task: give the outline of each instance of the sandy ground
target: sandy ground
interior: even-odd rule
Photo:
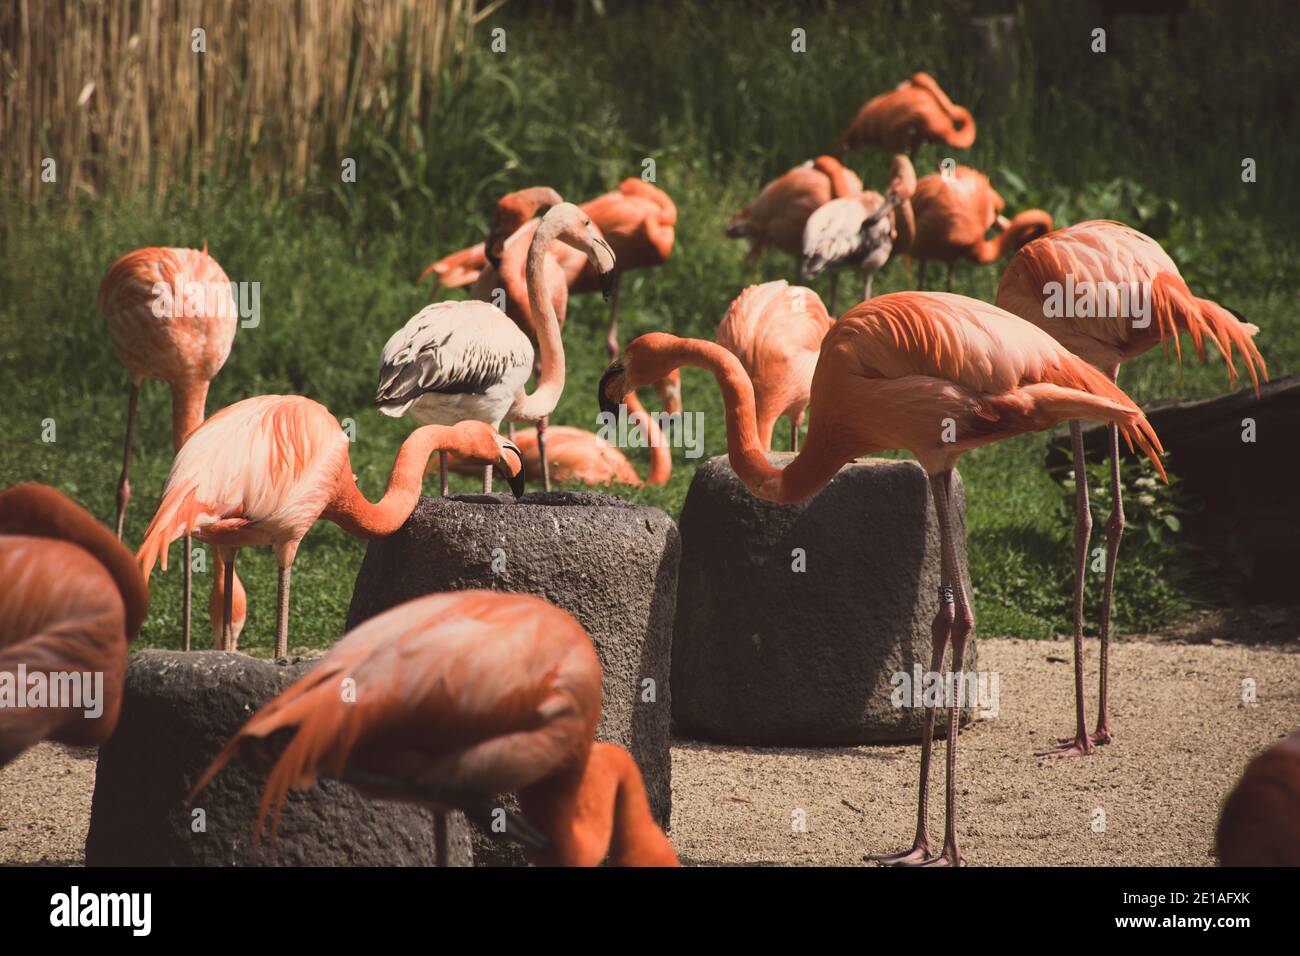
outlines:
[[[1251,755],[1300,724],[1300,654],[1294,641],[1278,646],[1214,643],[1124,642],[1112,651],[1112,724],[1117,740],[1088,758],[1052,761],[1033,757],[1072,726],[1072,669],[1068,643],[983,640],[980,665],[1000,675],[999,713],[962,732],[959,743],[959,835],[968,863],[980,865],[1211,865],[1214,827],[1220,803]],[[911,841],[919,746],[802,749],[745,748],[680,741],[673,747],[673,842],[685,864],[859,865],[864,854],[903,849]],[[0,771],[0,863],[81,862],[94,778],[94,752],[43,744]],[[942,755],[938,750],[932,786],[931,835],[942,838]],[[1242,703],[1242,680],[1254,679],[1258,703]]]

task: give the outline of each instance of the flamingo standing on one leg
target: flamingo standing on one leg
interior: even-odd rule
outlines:
[[[947,264],[947,291],[952,291],[956,259],[966,259],[982,265],[991,263],[1051,230],[1054,223],[1049,213],[1040,209],[1024,210],[1008,222],[1001,214],[1006,202],[993,188],[985,175],[966,166],[957,166],[951,174],[935,173],[918,180],[911,203],[915,218],[915,231],[909,252],[918,262],[918,289],[923,288],[927,260],[936,260]],[[1000,230],[993,239],[984,238],[991,227]]]
[[[890,184],[887,198],[872,190],[828,201],[810,215],[805,226],[802,243],[803,255],[801,276],[806,282],[825,269],[860,268],[865,276],[863,300],[871,298],[872,278],[889,260],[896,249],[905,251],[910,247],[916,226],[910,200],[916,188],[915,171],[909,159],[899,153],[892,161]],[[836,274],[832,273],[830,312],[833,316],[836,311]]]
[[[1259,330],[1211,301],[1193,296],[1174,263],[1155,240],[1121,223],[1089,220],[1051,233],[1021,248],[1000,280],[996,303],[1046,331],[1067,348],[1116,381],[1121,364],[1171,339],[1181,361],[1180,332],[1189,332],[1202,362],[1205,358],[1204,339],[1209,338],[1225,358],[1230,385],[1237,377],[1232,355],[1234,346],[1241,354],[1257,390],[1260,373],[1267,379],[1265,362],[1251,339]],[[1084,572],[1091,526],[1081,424],[1070,422],[1076,486],[1076,581],[1074,599],[1076,711],[1076,736],[1049,756],[1070,756],[1090,753],[1094,744],[1108,743],[1113,737],[1108,721],[1108,650],[1114,575],[1124,521],[1116,428],[1110,427],[1112,513],[1106,524],[1107,552],[1100,629],[1100,686],[1097,730],[1087,734],[1083,693],[1083,618]]]
[[[818,208],[833,199],[862,193],[862,181],[850,170],[833,157],[823,155],[792,169],[765,185],[757,197],[736,214],[726,228],[727,238],[747,238],[750,244],[745,263],[752,273],[764,249],[770,245],[794,257],[797,273],[802,261],[804,229],[810,215]]]
[[[773,430],[777,419],[783,416],[790,422],[790,449],[797,452],[799,432],[809,400],[812,380],[822,342],[834,322],[815,291],[801,286],[790,286],[782,279],[747,288],[732,302],[717,329],[715,341],[738,358],[753,386],[756,404],[758,439],[763,452],[771,451]]]
[[[930,75],[919,71],[890,91],[875,97],[862,106],[836,144],[834,155],[838,156],[864,145],[876,145],[891,153],[906,152],[913,160],[921,142],[933,142],[961,149],[969,148],[975,140],[976,128],[972,115],[968,110],[953,103]]]
[[[1216,853],[1222,866],[1300,866],[1300,731],[1296,731],[1253,758],[1223,805],[1216,832]]]
[[[518,791],[524,819],[507,820],[507,834],[530,846],[529,858],[537,864],[597,866],[607,857],[614,866],[677,866],[676,854],[652,817],[641,773],[630,755],[618,745],[593,742],[602,702],[601,667],[590,638],[570,614],[537,597],[483,590],[419,597],[368,620],[339,641],[314,669],[262,708],[240,730],[195,784],[191,799],[231,760],[280,730],[291,729],[291,737],[269,773],[254,838],[259,839],[269,810],[273,840],[288,790],[309,788],[321,777],[339,778],[369,796],[425,804],[439,812],[459,808],[481,822],[490,824],[500,793]],[[345,702],[338,689],[344,678],[355,682],[355,703]]]
[[[330,520],[357,537],[372,539],[392,534],[407,520],[417,501],[425,465],[434,450],[452,451],[481,465],[502,465],[519,495],[522,491],[522,464],[517,449],[482,422],[469,421],[450,427],[431,425],[416,429],[404,442],[396,458],[383,499],[373,505],[358,490],[349,460],[347,435],[326,407],[305,397],[272,395],[249,398],[223,409],[196,429],[176,456],[161,501],[137,556],[147,579],[158,558],[166,571],[169,544],[188,532],[222,550],[227,577],[232,576],[238,547],[271,545],[280,569],[275,656],[287,656],[290,574],[299,543],[319,518]],[[236,650],[226,603],[224,650]]]
[[[953,468],[963,451],[1077,418],[1113,422],[1160,467],[1158,439],[1140,408],[1106,377],[1037,328],[988,303],[952,294],[905,292],[876,297],[849,310],[827,333],[813,379],[810,406],[813,414],[805,447],[783,470],[771,466],[763,452],[756,419],[754,390],[739,361],[727,350],[712,343],[661,334],[644,335],[627,346],[621,359],[606,369],[598,390],[602,407],[609,407],[625,392],[682,364],[711,370],[723,391],[730,463],[752,495],[775,502],[792,503],[819,492],[852,458],[889,449],[910,450],[930,477],[942,543],[940,605],[933,624],[932,672],[940,673],[948,641],[954,646],[948,732],[945,841],[941,854],[932,862],[927,827],[927,786],[936,707],[928,707],[922,746],[917,829],[913,846],[906,852],[877,859],[890,864],[961,863],[955,820],[955,770],[964,652],[974,626],[973,608],[965,584],[967,566],[963,539],[953,521]]]
[[[559,203],[548,210],[530,241],[526,273],[531,313],[541,319],[537,329],[541,366],[536,391],[527,395],[523,389],[533,367],[533,348],[528,336],[501,310],[483,301],[445,302],[427,306],[390,338],[383,350],[375,402],[382,413],[396,418],[408,412],[421,424],[450,424],[471,418],[499,427],[502,420],[538,422],[544,484],[549,487],[542,420],[554,410],[565,384],[565,359],[556,309],[550,297],[558,283],[548,271],[549,249],[556,241],[584,252],[601,274],[611,275],[617,265],[612,251],[586,214],[571,204]],[[440,458],[443,494],[446,490],[446,461]],[[491,471],[485,471],[484,490],[491,491]]]
[[[187,435],[203,420],[208,387],[229,356],[238,323],[238,311],[231,292],[231,282],[219,264],[205,250],[148,247],[137,250],[118,259],[105,274],[98,291],[98,305],[115,352],[131,377],[122,467],[117,494],[117,536],[121,540],[131,491],[128,476],[140,385],[145,378],[168,382],[172,392],[172,423],[173,451],[179,450]],[[188,538],[185,545],[182,648],[189,651],[191,642],[192,573]],[[237,628],[242,628],[245,615],[245,594],[241,583],[235,577],[233,603]],[[213,602],[219,598],[216,581],[221,575],[219,565],[214,576]]]
[[[18,683],[20,666],[30,676],[43,673],[51,690],[57,685],[53,675],[75,675],[82,681],[80,701],[46,700],[46,706],[0,706],[0,768],[36,742],[49,739],[76,746],[98,745],[108,738],[116,727],[120,710],[129,643],[138,633],[149,605],[149,592],[128,550],[84,509],[51,487],[26,483],[0,493],[0,625],[0,672]]]

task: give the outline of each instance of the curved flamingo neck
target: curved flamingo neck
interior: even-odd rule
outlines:
[[[649,471],[644,481],[644,485],[658,485],[666,483],[671,475],[672,465],[671,450],[661,431],[656,416],[646,412],[635,392],[629,392],[624,399],[629,417],[638,416],[648,442],[650,463]]]
[[[916,223],[914,210],[909,199],[903,198],[893,211],[893,218],[896,236],[893,241],[894,254],[903,254],[909,252],[916,235]]]
[[[350,534],[363,538],[377,538],[392,534],[406,522],[418,500],[425,468],[433,452],[437,450],[447,450],[459,455],[472,454],[457,441],[457,428],[438,425],[428,425],[417,429],[404,441],[395,459],[384,495],[379,502],[373,503],[364,497],[355,483],[349,459],[345,456],[334,497],[321,515],[337,524]]]
[[[780,503],[798,502],[821,490],[835,475],[843,462],[818,452],[812,432],[802,451],[783,469],[774,468],[768,461],[759,438],[753,386],[738,359],[724,347],[703,340],[683,339],[663,333],[653,333],[640,339],[651,350],[656,365],[663,363],[669,368],[684,366],[702,368],[712,373],[722,392],[726,416],[729,462],[743,484],[756,497]],[[819,418],[814,408],[814,423]]]
[[[974,250],[976,261],[985,264],[993,262],[1015,251],[1032,239],[1051,228],[1051,220],[1050,215],[1040,210],[1029,210],[1018,214],[1011,221],[1007,228],[992,239],[983,239]]]
[[[546,272],[546,255],[560,228],[559,221],[543,219],[536,230],[528,251],[526,270],[528,300],[538,345],[541,368],[534,393],[522,395],[512,411],[513,417],[535,421],[553,412],[563,391],[566,373],[565,360],[557,315],[552,303]]]
[[[851,197],[859,192],[850,180],[845,167],[840,161],[830,155],[821,155],[814,161],[814,168],[826,175],[831,180],[832,192],[832,198]]]
[[[209,382],[204,379],[194,382],[187,381],[171,383],[172,399],[172,429],[174,450],[178,452],[187,437],[204,421],[206,398],[209,388]]]

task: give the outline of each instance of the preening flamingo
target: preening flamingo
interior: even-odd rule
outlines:
[[[823,155],[794,168],[765,185],[757,197],[739,211],[726,228],[728,239],[746,238],[751,243],[745,264],[752,271],[763,251],[770,245],[796,258],[796,273],[803,255],[803,236],[806,223],[812,212],[832,199],[856,195],[862,191],[862,181],[850,170],[833,157]]]
[[[1251,339],[1259,331],[1212,301],[1193,296],[1175,264],[1155,240],[1119,222],[1087,221],[1050,233],[1021,248],[1000,280],[996,303],[1046,331],[1067,348],[1116,381],[1120,365],[1161,343],[1168,352],[1170,338],[1181,362],[1180,332],[1189,332],[1201,361],[1205,360],[1205,339],[1209,339],[1224,357],[1230,384],[1237,380],[1232,355],[1234,347],[1240,352],[1257,390],[1260,374],[1267,378],[1265,362]],[[1082,755],[1113,739],[1108,719],[1108,649],[1114,576],[1124,521],[1117,431],[1110,428],[1112,512],[1106,524],[1107,550],[1100,630],[1100,683],[1097,730],[1088,736],[1083,697],[1083,616],[1084,570],[1092,524],[1089,505],[1081,425],[1076,421],[1070,423],[1076,486],[1076,581],[1074,598],[1076,713],[1076,735],[1050,756]]]
[[[773,430],[777,419],[783,416],[790,422],[791,450],[798,451],[798,436],[809,401],[811,385],[822,342],[834,322],[816,292],[805,287],[791,286],[783,279],[746,288],[730,305],[717,329],[714,341],[737,357],[752,384],[756,405],[756,425],[759,444],[764,452],[771,450]]]
[[[1224,801],[1216,832],[1216,853],[1222,866],[1300,866],[1300,730],[1253,757],[1236,786]]]
[[[683,364],[712,371],[723,393],[730,463],[740,479],[755,496],[780,503],[796,502],[820,491],[852,458],[889,449],[909,450],[929,475],[940,530],[942,582],[933,630],[932,672],[940,673],[947,644],[952,641],[952,676],[944,681],[951,700],[960,701],[965,647],[974,627],[973,608],[964,584],[967,568],[964,540],[953,522],[953,468],[963,451],[1077,418],[1113,422],[1160,467],[1160,443],[1142,411],[1112,381],[1039,329],[994,306],[953,294],[904,292],[875,297],[850,309],[827,333],[812,382],[810,427],[804,449],[782,470],[770,465],[763,451],[755,413],[755,392],[740,362],[729,351],[713,343],[661,334],[644,335],[628,345],[621,359],[606,369],[598,390],[602,407],[608,408],[629,390]],[[949,709],[945,839],[941,854],[932,861],[927,826],[927,784],[936,708],[929,706],[923,738],[916,837],[909,851],[879,858],[880,862],[911,865],[926,862],[959,865],[954,791],[959,707]]]
[[[145,247],[119,258],[102,278],[97,301],[114,350],[131,377],[122,467],[117,494],[117,538],[123,538],[125,516],[130,497],[129,469],[140,386],[144,378],[164,381],[171,387],[173,451],[179,450],[188,434],[203,421],[210,382],[222,368],[230,352],[238,323],[238,313],[227,274],[205,250]],[[192,576],[189,539],[185,540],[183,619],[183,648],[189,651],[191,639]],[[242,629],[245,615],[245,597],[242,585],[235,577],[233,601],[236,629]],[[220,565],[214,566],[213,600],[217,600],[216,581],[221,577]]]
[[[0,672],[17,682],[20,666],[27,672],[26,688],[34,675],[42,674],[51,693],[57,684],[55,674],[83,680],[81,701],[45,699],[43,706],[0,705],[0,768],[38,741],[49,739],[75,746],[97,745],[112,735],[119,717],[129,642],[138,634],[149,605],[149,592],[128,550],[84,509],[52,487],[24,483],[0,493],[0,625]]]
[[[565,384],[565,359],[556,311],[550,297],[557,280],[547,272],[548,250],[557,241],[585,253],[599,273],[609,277],[616,267],[615,255],[586,214],[572,204],[560,203],[549,209],[538,226],[529,247],[526,275],[532,314],[540,318],[537,330],[541,367],[535,392],[526,394],[523,387],[532,370],[534,353],[529,337],[497,307],[481,301],[442,302],[424,308],[388,340],[382,354],[375,402],[382,413],[397,418],[409,412],[418,423],[450,425],[471,418],[499,427],[502,420],[539,422],[539,446],[544,484],[549,491],[543,419],[554,410]],[[443,494],[447,490],[445,458],[440,457]],[[491,470],[485,472],[484,490],[491,491]]]
[[[838,156],[864,145],[875,145],[891,153],[906,152],[913,160],[921,142],[933,142],[961,149],[969,148],[975,140],[976,128],[972,115],[968,110],[953,103],[928,73],[918,72],[891,91],[876,96],[862,106],[836,144],[834,153]]]
[[[882,196],[873,190],[827,201],[810,215],[805,226],[802,243],[803,255],[801,277],[805,280],[811,279],[825,269],[832,269],[830,311],[833,316],[836,311],[836,289],[839,269],[853,267],[861,269],[865,276],[863,300],[871,298],[872,278],[889,260],[896,248],[904,251],[910,248],[915,229],[915,222],[910,200],[916,188],[915,171],[909,159],[901,154],[895,156],[891,164],[888,196]]]
[[[159,506],[137,556],[147,580],[158,558],[166,571],[168,548],[179,536],[191,533],[222,551],[228,595],[238,547],[268,545],[274,549],[279,570],[276,641],[276,657],[287,656],[290,573],[300,541],[320,517],[332,521],[354,536],[371,539],[390,535],[406,521],[417,502],[425,466],[434,450],[449,450],[483,465],[497,464],[510,476],[517,495],[522,493],[522,462],[516,448],[481,421],[467,421],[451,427],[430,424],[409,434],[396,457],[383,498],[373,505],[360,493],[350,467],[348,437],[332,414],[322,405],[305,397],[268,395],[246,399],[222,410],[196,429],[176,456]],[[222,649],[236,650],[226,601]]]
[[[967,166],[956,166],[951,173],[930,174],[919,180],[911,203],[915,217],[915,231],[909,252],[912,258],[919,260],[918,289],[923,288],[927,260],[947,263],[947,291],[952,291],[955,262],[963,258],[979,264],[992,263],[1052,229],[1053,222],[1049,213],[1040,209],[1024,210],[1008,222],[1001,214],[1006,202],[992,187],[987,176]],[[984,238],[991,227],[1000,230],[993,239]]]
[[[370,619],[341,639],[315,668],[252,716],[199,779],[191,799],[231,760],[277,732],[291,727],[291,738],[268,774],[254,837],[259,839],[269,810],[273,839],[287,791],[311,787],[321,776],[342,779],[369,796],[425,804],[437,810],[460,809],[483,824],[490,822],[500,794],[517,791],[525,821],[507,821],[507,834],[530,846],[529,857],[536,864],[598,866],[607,856],[613,865],[676,866],[677,856],[652,817],[641,774],[631,756],[618,745],[593,742],[602,702],[601,668],[590,638],[570,614],[537,597],[482,590],[420,597]],[[343,680],[356,682],[350,703],[339,691]]]
[[[618,484],[634,487],[665,484],[671,476],[672,464],[671,451],[655,416],[648,413],[633,392],[624,397],[629,421],[636,423],[641,430],[649,451],[650,465],[646,478],[642,479],[629,459],[616,447],[593,432],[568,426],[551,426],[548,430],[548,460],[552,477],[559,482],[581,483],[592,486]],[[523,455],[525,476],[535,478],[541,473],[536,429],[525,429],[510,436]],[[456,472],[470,472],[471,467],[457,459],[451,459],[448,466]]]

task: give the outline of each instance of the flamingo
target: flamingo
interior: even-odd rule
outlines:
[[[933,142],[961,149],[969,148],[975,140],[976,128],[972,115],[968,110],[953,103],[928,73],[918,72],[891,91],[875,96],[861,107],[834,147],[836,157],[867,144],[880,147],[891,153],[906,152],[913,160],[921,142]]]
[[[909,252],[912,257],[919,260],[918,289],[923,287],[927,260],[936,260],[947,264],[947,290],[951,293],[956,259],[963,258],[981,264],[992,263],[1052,229],[1052,216],[1042,209],[1024,210],[1009,221],[1001,215],[1006,203],[982,173],[965,166],[956,166],[951,174],[929,174],[918,181],[911,202],[915,217],[915,231]],[[994,239],[984,238],[990,227],[1000,230]]]
[[[130,495],[129,466],[141,383],[145,378],[166,381],[172,390],[172,451],[178,451],[189,433],[203,421],[209,385],[228,358],[239,321],[227,274],[205,250],[148,247],[136,250],[115,261],[101,281],[97,301],[114,350],[131,378],[122,466],[117,493],[117,538],[122,539]],[[183,648],[189,651],[191,642],[192,570],[190,560],[190,540],[185,540],[183,616]],[[236,576],[232,601],[236,629],[241,631],[247,610],[243,586]],[[224,570],[217,558],[210,607],[223,598],[218,589]]]
[[[1224,357],[1230,386],[1238,376],[1232,355],[1234,346],[1241,354],[1257,391],[1260,374],[1267,378],[1265,362],[1251,339],[1259,331],[1212,301],[1193,296],[1174,263],[1155,240],[1119,222],[1089,221],[1055,231],[1028,244],[1018,252],[1001,278],[996,299],[998,305],[1046,331],[1060,343],[1117,382],[1120,365],[1171,339],[1181,361],[1180,332],[1189,332],[1201,360],[1205,360],[1204,339],[1209,338]],[[1076,581],[1074,597],[1076,714],[1076,736],[1045,756],[1076,756],[1091,753],[1094,744],[1106,744],[1113,738],[1108,719],[1108,653],[1113,585],[1124,520],[1116,429],[1110,428],[1112,512],[1106,523],[1107,550],[1100,630],[1099,712],[1097,730],[1087,734],[1083,693],[1083,617],[1084,569],[1092,523],[1089,507],[1081,425],[1073,420],[1070,426],[1076,487]],[[1091,308],[1057,310],[1047,306],[1053,288],[1075,300],[1068,290],[1079,290]],[[1142,290],[1146,290],[1146,316],[1139,319]]]
[[[756,419],[754,389],[738,359],[720,345],[658,333],[640,336],[604,374],[598,388],[602,407],[609,408],[617,397],[672,368],[687,365],[712,371],[723,393],[730,463],[747,490],[759,498],[780,503],[797,502],[822,490],[847,462],[858,456],[896,448],[910,451],[929,475],[941,540],[941,581],[939,609],[934,620],[931,671],[940,674],[946,647],[952,641],[952,679],[944,679],[950,700],[959,705],[965,647],[974,627],[973,607],[966,589],[967,563],[963,539],[953,520],[953,469],[960,455],[970,449],[1077,418],[1113,422],[1154,461],[1161,473],[1159,441],[1142,411],[1112,381],[1036,327],[988,303],[953,294],[906,292],[881,295],[855,306],[837,321],[824,338],[811,389],[812,418],[805,446],[783,470],[772,466],[763,452]],[[873,858],[885,864],[961,864],[956,830],[954,789],[959,706],[949,707],[945,837],[942,852],[932,860],[927,827],[927,785],[936,707],[930,705],[923,734],[916,836],[909,851]]]
[[[498,794],[517,790],[525,820],[507,821],[507,832],[530,847],[530,860],[536,864],[595,866],[607,857],[614,866],[675,866],[679,864],[670,843],[653,820],[641,773],[630,755],[618,745],[593,742],[602,703],[601,667],[590,638],[573,616],[538,597],[474,590],[420,597],[371,618],[341,639],[314,669],[267,704],[244,725],[194,785],[190,800],[231,760],[280,730],[291,729],[290,739],[269,772],[253,840],[259,839],[270,808],[273,840],[287,791],[311,787],[321,776],[342,779],[369,796],[425,804],[440,812],[457,807],[483,823],[492,818]],[[345,702],[338,688],[344,679],[355,681],[354,702]]]
[[[915,224],[910,200],[916,188],[916,176],[911,161],[900,153],[891,162],[889,194],[885,198],[873,190],[831,200],[814,210],[805,224],[802,243],[803,257],[801,276],[806,282],[825,269],[832,269],[830,313],[834,315],[838,270],[847,267],[859,267],[865,275],[863,299],[870,299],[873,275],[891,258],[896,242],[899,249],[906,250],[911,246]]]
[[[320,517],[332,521],[354,536],[373,540],[393,533],[407,520],[418,499],[424,467],[434,450],[451,450],[484,466],[495,462],[506,470],[517,495],[522,493],[522,463],[517,449],[482,422],[470,421],[451,427],[432,425],[417,429],[406,438],[395,460],[383,498],[374,505],[360,493],[351,470],[346,433],[325,406],[302,396],[267,395],[249,398],[221,410],[195,430],[175,458],[158,509],[147,530],[137,557],[147,580],[158,558],[166,571],[169,544],[189,532],[224,552],[228,595],[238,547],[268,545],[274,549],[279,570],[276,641],[276,657],[287,657],[290,574],[300,541]],[[237,642],[230,629],[230,601],[226,601],[222,649],[235,651]]]
[[[383,350],[375,401],[382,413],[396,418],[408,413],[421,424],[449,424],[473,418],[498,429],[502,420],[537,421],[544,487],[549,491],[544,420],[555,408],[565,383],[565,360],[556,309],[550,295],[561,285],[548,268],[550,247],[557,241],[585,253],[599,273],[609,277],[617,266],[613,252],[585,213],[570,203],[552,205],[539,224],[529,245],[526,274],[528,295],[533,314],[541,319],[537,329],[541,366],[536,389],[531,395],[523,390],[533,366],[534,352],[528,336],[497,307],[481,301],[442,302],[425,307],[389,339]],[[443,495],[447,493],[446,456],[440,456]],[[491,491],[491,470],[484,475],[484,491]]]
[[[762,253],[769,245],[795,257],[797,271],[803,254],[803,235],[806,223],[812,212],[832,199],[857,195],[863,191],[861,180],[834,157],[823,155],[791,169],[765,185],[756,198],[740,210],[725,229],[728,239],[747,238],[750,243],[745,265],[753,272]]]
[[[671,451],[655,417],[647,412],[633,392],[623,398],[630,420],[637,421],[642,429],[650,458],[649,472],[643,481],[627,457],[616,447],[590,431],[562,425],[550,427],[548,431],[548,455],[552,476],[562,482],[581,483],[592,486],[619,484],[635,487],[661,485],[669,480],[672,468]],[[532,477],[541,473],[536,429],[525,429],[510,436],[522,453],[525,475]],[[470,472],[472,467],[458,460],[451,460],[448,467],[457,472]]]
[[[715,341],[738,358],[754,388],[759,443],[764,452],[771,451],[773,430],[777,419],[785,415],[790,424],[792,451],[797,451],[799,432],[809,400],[811,385],[822,341],[834,322],[816,292],[806,287],[791,286],[783,279],[745,288],[730,305],[715,334]]]
[[[1236,786],[1224,802],[1216,832],[1216,853],[1222,866],[1300,866],[1300,731],[1297,731],[1257,755],[1246,768]]]
[[[0,604],[0,675],[16,677],[21,667],[28,673],[27,688],[33,675],[102,675],[102,686],[88,689],[97,700],[45,702],[51,706],[0,705],[0,768],[38,741],[49,739],[75,746],[99,745],[113,733],[119,718],[129,642],[137,635],[148,610],[149,593],[128,549],[82,507],[51,487],[24,483],[0,493]]]

